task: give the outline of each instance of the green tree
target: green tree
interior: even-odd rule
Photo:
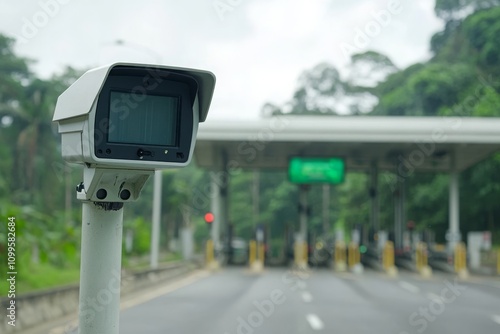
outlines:
[[[24,98],[24,91],[26,83],[31,79],[32,75],[28,68],[29,60],[17,56],[14,52],[14,40],[6,36],[0,34],[0,136],[0,197],[8,196],[15,187],[15,183],[10,176],[12,174],[16,153],[15,142],[11,139],[19,130],[18,124],[14,120],[13,116],[17,113]]]
[[[464,15],[468,15],[472,11],[476,11],[484,9],[488,9],[499,5],[500,1],[496,0],[436,0],[435,7],[435,12],[437,16],[447,21],[458,19],[462,18]]]
[[[500,74],[500,6],[486,11],[481,11],[467,18],[463,24],[463,31],[472,48],[471,53],[478,65],[483,68],[488,68],[488,72],[492,71],[496,74]]]

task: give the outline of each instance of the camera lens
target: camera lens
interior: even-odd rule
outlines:
[[[123,200],[128,200],[131,196],[131,194],[129,190],[125,189],[123,190],[122,190],[120,194],[120,198]]]
[[[101,200],[105,199],[107,196],[107,192],[106,190],[101,188],[101,189],[98,190],[96,194],[96,197]]]

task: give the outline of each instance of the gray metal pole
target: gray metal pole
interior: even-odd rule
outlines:
[[[211,211],[214,216],[214,221],[211,227],[211,237],[213,241],[214,245],[216,249],[220,246],[220,233],[221,217],[221,213],[220,206],[221,196],[220,192],[221,192],[220,186],[216,179],[217,178],[212,178],[211,183],[211,189],[212,193],[211,200]]]
[[[452,252],[454,249],[456,244],[461,240],[459,226],[459,173],[455,169],[450,173],[449,190],[449,224],[448,247],[448,251]]]
[[[370,226],[374,229],[375,233],[379,230],[379,206],[378,183],[378,164],[374,161],[371,166],[370,181],[371,210],[370,219]]]
[[[81,257],[79,319],[79,334],[119,334],[120,291],[123,218],[123,208],[116,210],[105,210],[103,205],[87,202],[83,202]]]
[[[400,204],[399,202],[400,208],[400,219],[399,240],[399,247],[402,248],[403,246],[403,233],[406,227],[406,188],[407,183],[405,182],[400,182]]]
[[[302,239],[303,242],[307,242],[307,209],[308,205],[307,194],[307,188],[303,186],[299,186],[299,201],[301,209],[300,214],[300,235]]]
[[[254,170],[253,173],[253,185],[252,189],[253,197],[252,195],[253,205],[253,225],[254,231],[260,222],[259,216],[260,214],[260,205],[259,207],[260,199],[260,174],[259,170]]]
[[[401,195],[402,197],[401,190],[401,182],[398,181],[396,190],[394,194],[394,240],[395,248],[398,249],[401,247],[401,237],[400,239],[401,231]]]
[[[330,229],[330,195],[331,193],[330,188],[331,188],[329,184],[325,184],[324,186],[323,184],[323,208],[322,206],[323,212],[323,232],[325,236],[325,238]]]
[[[221,236],[222,241],[227,245],[229,236],[229,197],[228,192],[229,194],[229,184],[228,186],[229,179],[227,178],[227,174],[225,174],[224,181],[221,186],[220,197],[220,212],[221,217],[220,224],[220,228],[219,232]]]
[[[160,170],[156,170],[154,174],[154,188],[153,201],[152,224],[151,242],[150,261],[150,267],[154,269],[158,268],[159,256],[160,232],[161,209],[162,191],[162,173]]]

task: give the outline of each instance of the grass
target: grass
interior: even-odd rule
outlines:
[[[48,263],[42,263],[40,264],[33,264],[26,268],[18,271],[16,279],[16,295],[20,295],[35,291],[79,283],[80,268],[78,264],[65,268],[60,268]],[[144,257],[129,258],[125,261],[123,266],[125,269],[134,270],[149,269],[149,256],[142,256]],[[175,261],[181,259],[181,255],[176,253],[160,253],[159,263],[165,263]],[[0,297],[6,296],[8,292],[8,282],[2,277],[0,281]]]
[[[79,282],[79,274],[80,272],[79,267],[66,268],[62,269],[47,263],[41,263],[43,264],[30,265],[29,269],[29,273],[23,274],[23,272],[19,270],[16,280],[16,295],[21,295],[29,292],[77,283]],[[0,296],[7,296],[7,284],[2,281],[0,288]]]

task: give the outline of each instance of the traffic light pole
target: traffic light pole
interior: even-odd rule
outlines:
[[[300,222],[299,231],[299,238],[296,242],[296,251],[299,255],[296,255],[296,261],[298,261],[296,264],[303,267],[307,267],[308,259],[308,211],[309,213],[308,204],[308,195],[309,185],[299,185],[299,216]]]
[[[79,334],[119,334],[120,291],[123,219],[123,203],[96,203],[84,201],[82,207],[82,231],[81,254],[80,289],[79,300]]]
[[[300,235],[302,239],[302,242],[307,243],[308,239],[307,233],[308,229],[307,227],[308,221],[308,199],[307,197],[309,188],[308,187],[308,186],[301,185],[299,188],[300,218]]]
[[[211,186],[212,191],[211,206],[211,211],[214,216],[214,220],[211,225],[212,225],[211,230],[211,237],[213,241],[215,249],[218,249],[220,243],[221,213],[220,209],[221,205],[221,193],[220,184],[212,177]]]
[[[150,267],[152,269],[158,268],[159,256],[160,232],[161,209],[162,191],[162,173],[160,170],[156,170],[154,176],[154,187],[153,202],[152,223],[151,244]]]

